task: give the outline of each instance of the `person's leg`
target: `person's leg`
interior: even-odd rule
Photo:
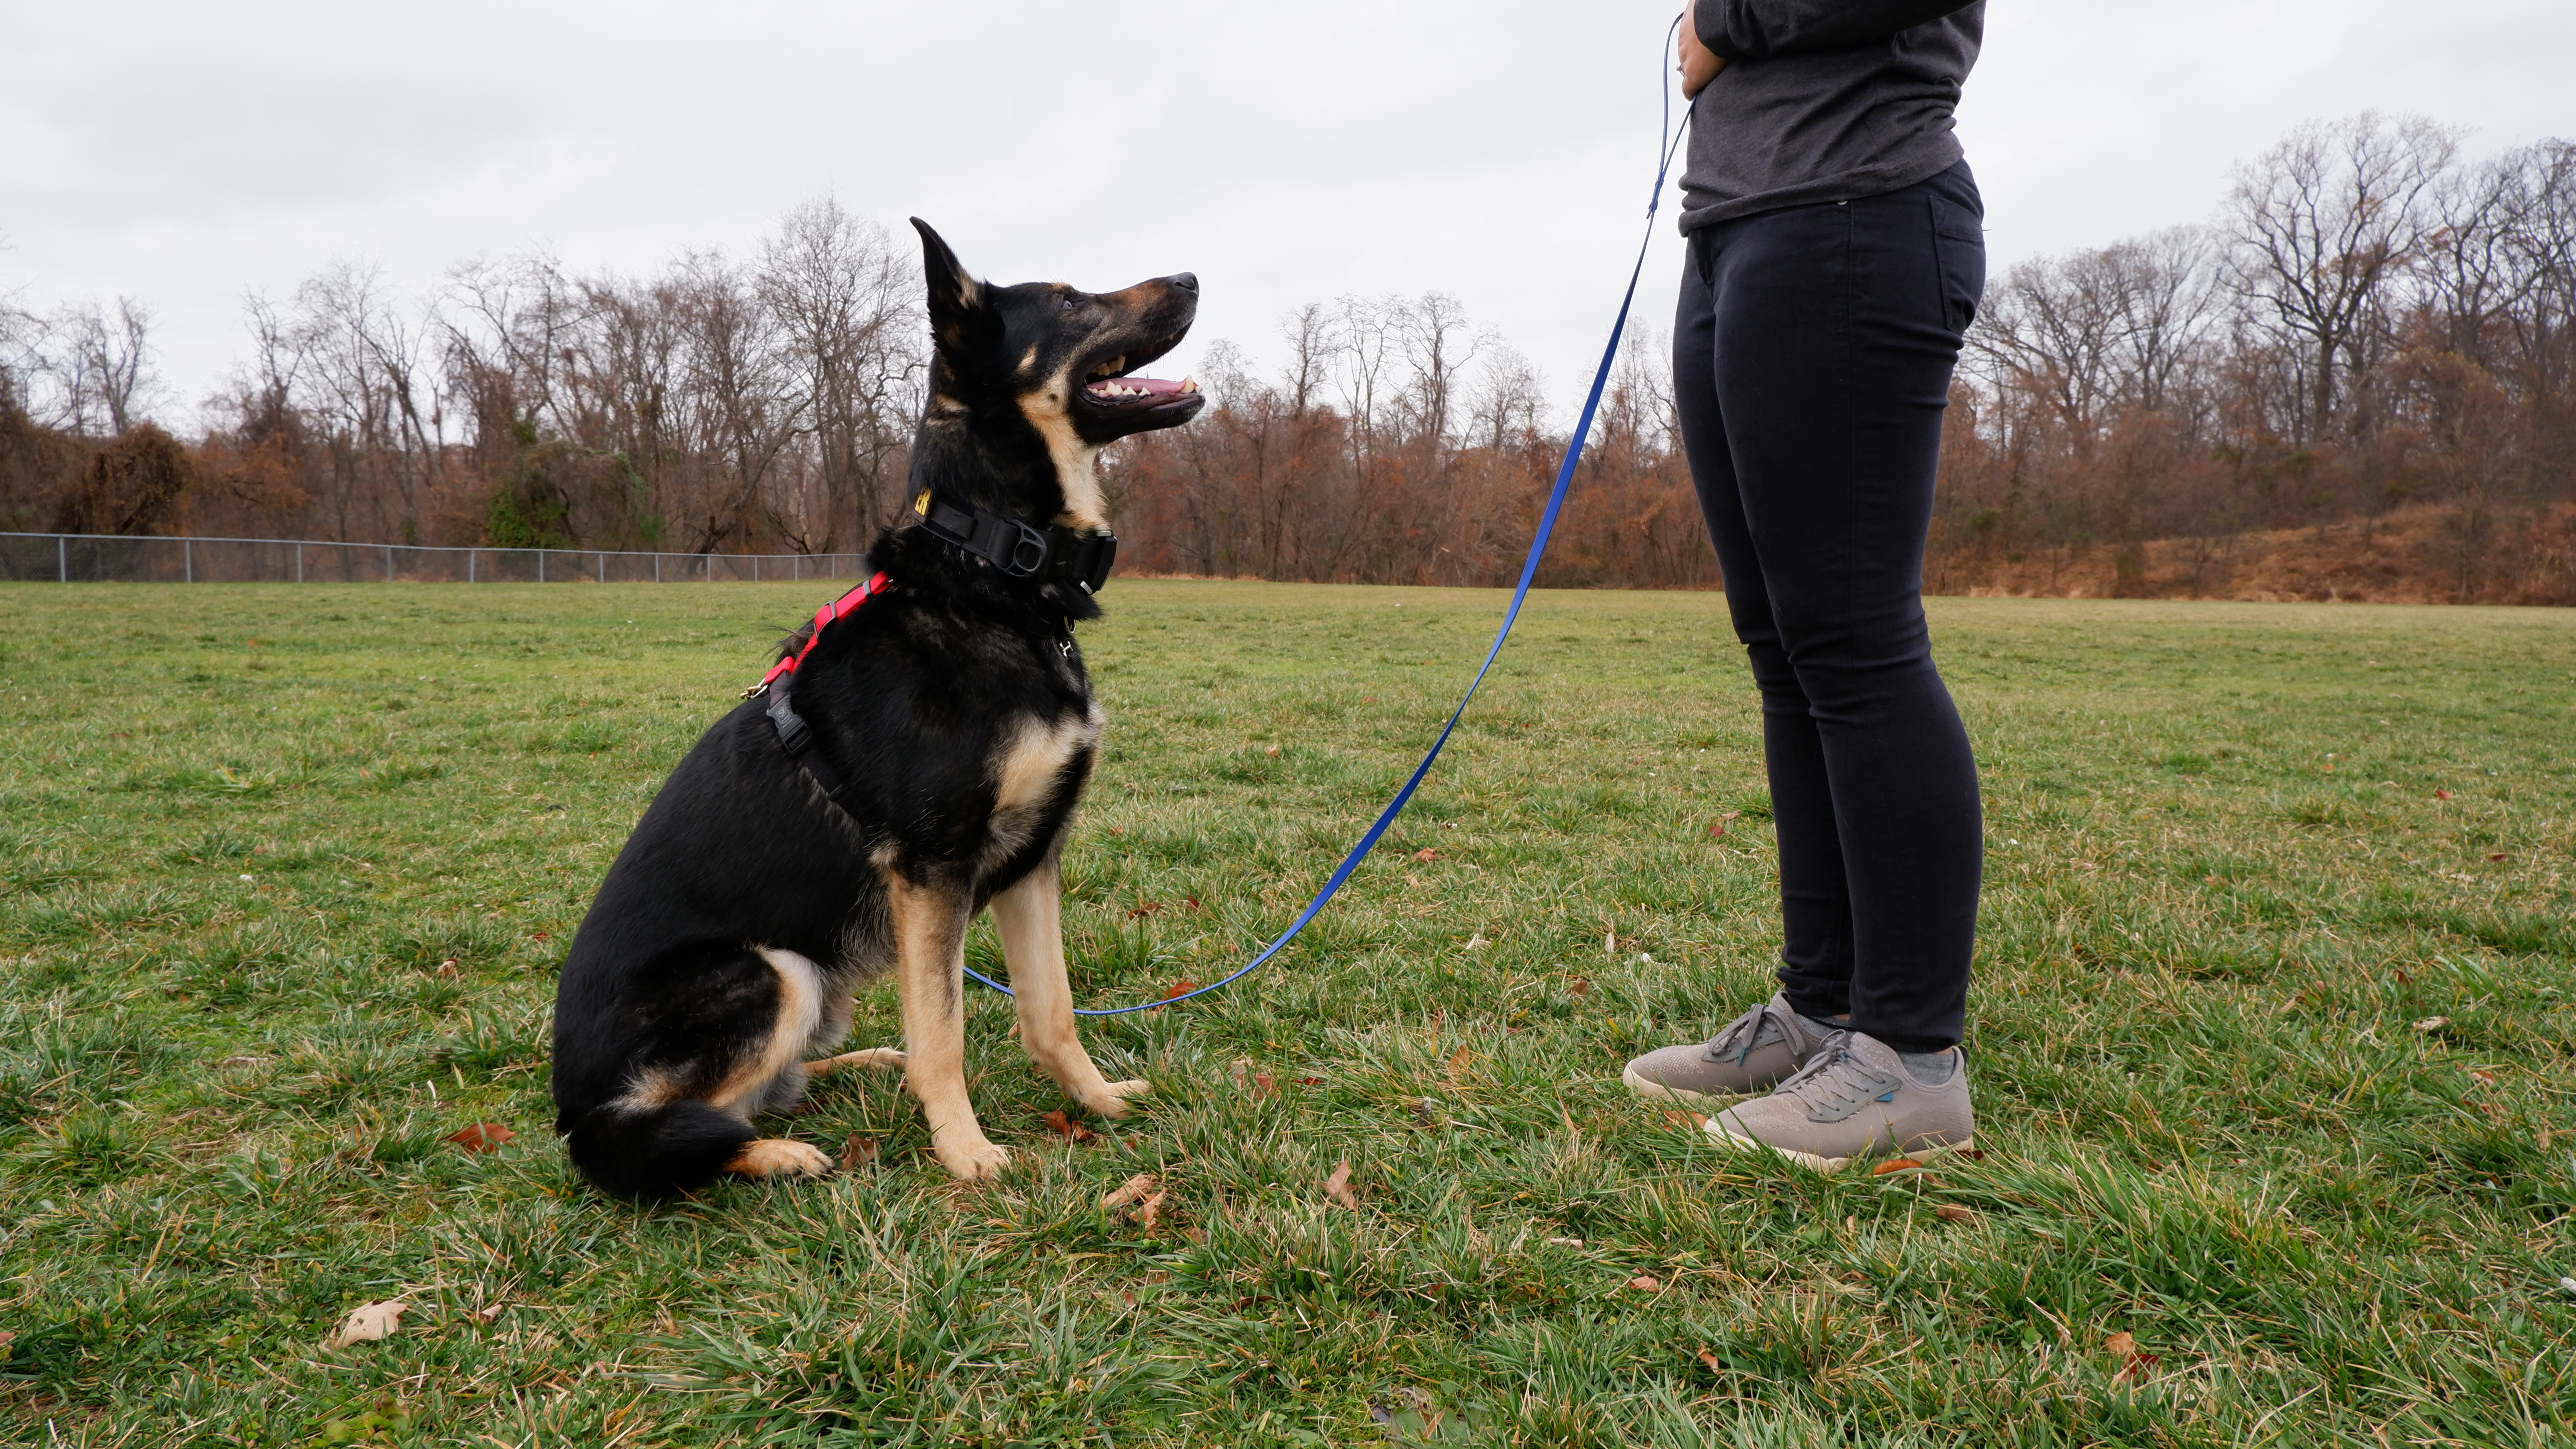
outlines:
[[[1738,507],[1758,565],[1780,656],[1804,697],[1815,741],[1772,713],[1792,700],[1785,686],[1763,681],[1786,897],[1795,830],[1812,803],[1797,792],[1820,773],[1848,908],[1851,1026],[1904,1054],[1938,1053],[1960,1041],[1982,864],[1982,820],[1974,765],[1962,723],[1932,660],[1919,590],[1944,405],[1961,337],[1983,279],[1974,193],[1962,170],[1883,197],[1750,218],[1716,257],[1711,292],[1714,392]],[[1763,673],[1766,647],[1746,638]]]
[[[1727,224],[1693,236],[1675,323],[1674,383],[1678,421],[1703,513],[1721,567],[1733,626],[1748,652],[1763,701],[1765,754],[1780,850],[1784,941],[1778,972],[1783,991],[1723,1026],[1712,1039],[1654,1050],[1630,1061],[1622,1077],[1640,1095],[1704,1103],[1770,1089],[1799,1069],[1823,1044],[1846,1009],[1852,957],[1845,881],[1824,757],[1811,709],[1774,624],[1762,565],[1739,496],[1716,379],[1714,266],[1742,224]]]
[[[1720,566],[1734,630],[1744,645],[1762,702],[1764,754],[1780,860],[1783,945],[1777,972],[1787,1004],[1810,1019],[1838,1018],[1847,1012],[1853,961],[1848,893],[1826,761],[1812,706],[1782,640],[1770,597],[1770,583],[1744,507],[1719,387],[1716,278],[1745,223],[1715,228],[1695,239],[1676,326],[1674,371],[1676,408],[1692,477]]]

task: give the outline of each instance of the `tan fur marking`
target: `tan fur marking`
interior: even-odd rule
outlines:
[[[1079,1041],[1072,1007],[1061,934],[1059,866],[1052,858],[991,900],[990,907],[1008,964],[1024,1046],[1031,1058],[1083,1106],[1107,1118],[1125,1115],[1125,1099],[1148,1089],[1142,1080],[1111,1083],[1104,1078]]]
[[[1093,718],[1068,718],[1051,725],[1032,716],[1025,718],[998,755],[995,771],[998,781],[995,810],[1006,811],[1043,804],[1058,774],[1075,753],[1095,740],[1099,723]]]
[[[1105,503],[1096,470],[1097,448],[1078,437],[1066,408],[1073,382],[1070,366],[1043,389],[1020,398],[1021,410],[1044,440],[1056,469],[1066,508],[1055,521],[1073,529],[1106,529]]]
[[[789,1139],[754,1139],[721,1169],[726,1173],[756,1179],[779,1177],[820,1177],[828,1175],[834,1166],[831,1158],[812,1146]]]
[[[998,1176],[1010,1158],[986,1137],[977,1120],[965,1083],[963,1028],[963,946],[968,920],[968,901],[954,890],[917,885],[890,871],[884,876],[899,956],[897,983],[904,1023],[907,1088],[921,1104],[937,1159],[958,1178],[988,1180]]]
[[[755,948],[780,981],[781,994],[776,1022],[770,1037],[761,1050],[735,1068],[707,1099],[712,1106],[747,1116],[756,1111],[781,1073],[796,1065],[822,1016],[822,993],[819,967],[799,954],[775,948]]]

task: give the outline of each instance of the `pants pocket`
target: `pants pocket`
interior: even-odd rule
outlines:
[[[1939,194],[1926,195],[1939,286],[1942,316],[1951,330],[1963,334],[1973,322],[1982,298],[1986,275],[1985,247],[1980,216]]]

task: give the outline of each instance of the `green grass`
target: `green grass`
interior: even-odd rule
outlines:
[[[832,1078],[787,1130],[826,1147],[876,1137],[879,1161],[821,1184],[723,1185],[695,1203],[636,1211],[583,1190],[548,1131],[546,1024],[553,969],[598,877],[665,771],[819,596],[813,586],[5,588],[0,603],[0,1333],[0,1442],[39,1444],[1583,1444],[2564,1444],[2576,1441],[2576,1245],[2569,1033],[2576,988],[2576,618],[2540,611],[1939,601],[1935,631],[1986,769],[1991,859],[1972,1030],[1983,1160],[1848,1180],[1731,1158],[1620,1089],[1627,1054],[1705,1032],[1771,988],[1773,860],[1747,673],[1713,595],[1545,594],[1413,810],[1301,946],[1218,998],[1087,1028],[1109,1072],[1156,1082],[1142,1115],[1068,1145],[1042,1119],[1066,1103],[1019,1055],[999,997],[969,1010],[978,1105],[1018,1165],[998,1187],[952,1186],[888,1079]],[[1286,921],[1416,756],[1499,612],[1490,593],[1120,581],[1087,638],[1113,742],[1068,861],[1078,990],[1098,1005],[1211,979]],[[391,1339],[323,1347],[353,1306],[399,1296],[414,1305]],[[1141,1170],[1169,1189],[1151,1231],[1099,1200]],[[897,1040],[890,991],[861,998],[859,1044]],[[487,1155],[445,1139],[487,1120],[520,1135]],[[1357,1212],[1321,1190],[1347,1160]]]

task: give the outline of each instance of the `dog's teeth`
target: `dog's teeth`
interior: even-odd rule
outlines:
[[[1178,384],[1178,391],[1185,393],[1196,393],[1199,389],[1193,378],[1186,377]]]

